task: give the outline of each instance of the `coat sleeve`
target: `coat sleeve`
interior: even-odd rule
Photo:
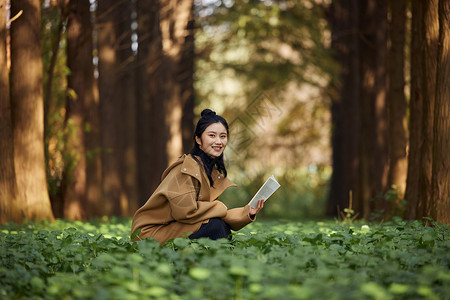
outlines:
[[[179,222],[188,224],[192,224],[206,220],[215,217],[224,217],[227,213],[227,208],[223,203],[217,200],[213,201],[198,201],[198,191],[200,187],[199,181],[187,174],[180,173],[172,179],[173,181],[170,185],[174,188],[166,194],[171,209],[172,217]]]
[[[246,206],[237,208],[229,209],[227,212],[226,216],[222,218],[231,228],[231,229],[236,231],[239,230],[255,220],[255,218],[250,218],[249,211],[250,208],[247,204]]]

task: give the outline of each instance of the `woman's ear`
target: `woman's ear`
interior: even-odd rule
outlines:
[[[195,135],[195,140],[198,145],[201,146],[202,143],[200,138],[196,136]]]

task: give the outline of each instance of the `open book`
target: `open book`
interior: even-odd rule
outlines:
[[[250,207],[255,208],[257,207],[258,200],[263,199],[266,201],[280,186],[280,185],[276,180],[272,174],[271,178],[270,176],[250,201],[248,204]]]

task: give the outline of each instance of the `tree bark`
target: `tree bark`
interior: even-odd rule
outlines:
[[[137,124],[136,120],[137,116],[136,106],[137,102],[136,94],[137,68],[135,54],[132,49],[132,35],[137,32],[131,30],[131,23],[138,19],[130,17],[135,15],[136,11],[135,6],[130,6],[127,2],[123,2],[119,8],[122,16],[116,26],[117,36],[120,31],[120,41],[118,49],[116,50],[118,59],[120,63],[120,68],[117,75],[120,84],[118,93],[121,101],[119,119],[122,126],[119,126],[119,154],[120,172],[122,185],[121,206],[122,214],[132,216],[135,212],[138,206],[138,184],[137,137]]]
[[[46,181],[44,146],[43,82],[42,57],[40,38],[40,0],[16,0],[11,2],[11,15],[15,16],[19,11],[23,10],[22,16],[11,24],[11,91],[14,146],[14,161],[18,188],[22,198],[26,219],[53,219]]]
[[[21,202],[20,195],[18,191],[14,163],[13,129],[12,126],[8,68],[7,67],[7,41],[6,12],[6,0],[0,0],[0,63],[3,67],[0,68],[0,157],[3,159],[0,159],[0,225],[9,221],[13,221],[17,223],[21,222],[25,216]]]
[[[167,94],[167,98],[164,104],[164,109],[166,113],[165,122],[169,132],[166,148],[168,162],[174,162],[183,152],[183,141],[188,138],[183,136],[183,117],[184,109],[192,107],[193,97],[193,82],[192,78],[193,62],[193,56],[188,55],[193,53],[193,30],[192,26],[193,18],[193,0],[182,1],[172,0],[160,0],[160,22],[162,41],[162,48],[165,63],[164,67],[165,79],[162,83]],[[191,118],[187,118],[187,122],[193,119],[193,111],[191,111]],[[186,61],[181,60],[186,57]],[[193,128],[193,124],[188,127]],[[190,133],[187,131],[186,136]]]
[[[377,0],[372,3],[376,7],[374,16],[376,24],[375,46],[376,48],[375,82],[374,91],[375,95],[374,102],[374,119],[373,123],[374,127],[374,155],[371,159],[372,180],[371,197],[374,201],[371,205],[370,212],[383,212],[386,214],[389,209],[389,204],[384,196],[388,189],[389,158],[388,141],[389,124],[387,99],[388,89],[388,71],[387,73],[388,60],[388,0]],[[368,57],[362,59],[371,59]]]
[[[450,1],[439,0],[439,36],[437,64],[436,89],[436,94],[434,110],[433,164],[432,183],[432,198],[433,202],[432,209],[432,216],[435,221],[442,223],[450,224],[450,87],[449,83],[450,73]]]
[[[388,97],[389,119],[389,176],[388,183],[389,187],[395,186],[398,190],[399,194],[397,199],[391,205],[391,209],[395,211],[400,208],[399,200],[403,199],[406,185],[407,165],[407,158],[406,154],[407,140],[406,131],[407,127],[406,120],[406,107],[407,105],[404,92],[405,80],[404,78],[405,58],[404,50],[405,46],[406,8],[406,0],[390,0],[391,20],[389,29],[391,45],[389,52],[389,90]]]
[[[374,154],[374,139],[376,139],[373,121],[374,121],[375,93],[376,45],[376,21],[374,16],[376,8],[373,1],[363,1],[359,7],[359,15],[360,25],[359,29],[360,61],[360,68],[359,73],[361,77],[360,96],[361,106],[361,132],[362,138],[360,146],[360,162],[359,177],[360,193],[356,196],[359,201],[355,201],[355,210],[359,212],[363,218],[369,217],[370,213],[371,185],[371,169],[372,165],[369,161]]]
[[[424,10],[422,1],[412,1],[411,42],[411,78],[410,93],[411,97],[409,107],[409,146],[408,157],[407,180],[405,195],[407,202],[407,219],[415,219],[418,215],[417,211],[419,199],[419,180],[420,158],[420,149],[423,137],[422,129],[423,113],[423,93],[422,89],[423,83],[422,47],[424,42],[423,29],[423,16]]]
[[[355,201],[355,209],[362,214],[363,218],[368,219],[372,211],[376,210],[381,211],[386,209],[386,204],[383,196],[386,191],[387,179],[387,127],[386,92],[386,33],[387,28],[386,1],[368,1],[360,3],[359,11],[360,25],[359,43],[360,51],[360,60],[361,92],[360,96],[361,106],[361,131],[362,138],[360,146],[360,166],[359,173],[360,183],[359,201]]]
[[[103,194],[104,200],[103,211],[105,215],[121,215],[121,207],[120,202],[122,191],[119,158],[119,129],[122,124],[119,122],[121,95],[118,90],[121,84],[118,80],[119,64],[117,52],[120,34],[116,29],[116,22],[123,21],[120,14],[121,12],[120,2],[109,0],[105,0],[98,3],[97,16],[98,36],[99,78],[100,114],[101,132],[102,154]]]
[[[78,1],[70,0],[69,5],[67,32],[67,64],[71,72],[68,78],[68,96],[66,106],[66,122],[67,126],[66,153],[70,158],[65,169],[63,182],[64,186],[64,216],[71,219],[85,219],[89,217],[88,210],[94,215],[98,215],[102,212],[100,165],[99,160],[98,109],[98,97],[94,77],[92,59],[93,52],[92,43],[92,31],[90,7],[89,0]]]
[[[160,25],[160,8],[159,1],[147,0],[141,0],[137,2],[139,47],[137,57],[138,71],[137,102],[138,137],[138,154],[139,204],[143,205],[160,182],[160,177],[163,171],[167,166],[167,151],[166,147],[167,143],[168,132],[166,124],[166,115],[164,103],[166,99],[168,91],[165,90],[164,83],[168,72],[164,55],[162,51],[162,39]]]
[[[186,29],[186,33],[180,55],[179,69],[177,78],[180,83],[180,100],[182,104],[182,118],[181,122],[182,132],[182,138],[183,152],[188,153],[192,150],[194,141],[193,137],[194,135],[194,109],[195,103],[194,80],[193,76],[195,71],[194,63],[195,51],[194,32],[195,28],[195,24],[193,11],[193,7],[191,4],[191,10],[187,20]]]
[[[433,135],[433,124],[436,83],[437,57],[439,30],[438,5],[438,0],[428,0],[424,2],[423,28],[424,43],[422,47],[423,51],[421,53],[422,57],[423,71],[422,75],[423,79],[422,86],[423,99],[422,131],[422,139],[420,147],[420,157],[418,195],[418,205],[416,218],[429,217],[433,214],[431,206],[432,201],[431,196],[432,157]]]
[[[357,31],[358,27],[358,1],[333,1],[332,8],[332,47],[335,51],[336,60],[340,62],[340,80],[332,83],[331,97],[332,101],[331,107],[333,127],[332,137],[333,159],[333,171],[327,209],[327,215],[332,216],[338,215],[338,211],[349,207],[349,196],[351,191],[354,196],[359,196],[358,176],[359,164],[359,145],[361,140],[360,125],[360,109],[359,94],[360,78],[355,74],[359,74],[359,48]],[[355,201],[359,199],[354,197]]]

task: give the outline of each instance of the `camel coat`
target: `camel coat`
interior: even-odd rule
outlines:
[[[214,183],[212,188],[204,168],[197,163],[190,154],[185,154],[165,170],[160,184],[145,204],[137,210],[133,218],[131,233],[140,228],[139,238],[144,239],[150,237],[163,244],[169,240],[181,236],[186,237],[199,229],[202,224],[207,222],[211,218],[218,217],[222,219],[234,230],[238,230],[255,220],[249,217],[249,205],[240,208],[228,209],[218,198],[229,186],[237,186],[215,169],[211,172]],[[133,241],[140,240],[136,237]]]

